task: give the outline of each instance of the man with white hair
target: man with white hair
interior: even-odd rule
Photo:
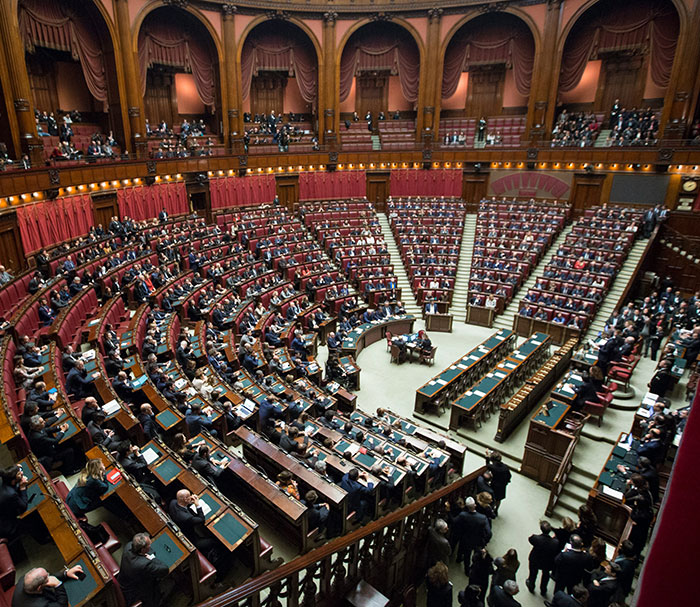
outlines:
[[[437,519],[434,525],[428,529],[427,558],[428,560],[427,564],[428,568],[432,567],[439,561],[443,562],[445,565],[449,565],[449,561],[451,552],[451,548],[450,543],[446,536],[448,529],[448,524],[442,519]]]
[[[68,603],[68,599],[64,584],[70,580],[76,580],[84,573],[80,564],[70,568],[65,567],[61,574],[53,575],[49,574],[46,569],[40,567],[31,569],[20,579],[15,588],[12,600],[12,607],[65,607]]]
[[[519,588],[516,582],[512,580],[506,580],[502,586],[494,585],[488,598],[488,603],[489,607],[520,607],[522,604],[513,597],[519,592]]]

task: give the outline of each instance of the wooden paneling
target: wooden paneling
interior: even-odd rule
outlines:
[[[276,176],[276,193],[279,199],[279,204],[291,211],[294,211],[298,205],[299,201],[299,179],[297,175]]]
[[[464,172],[462,184],[462,197],[468,205],[478,205],[479,201],[486,196],[488,188],[489,176],[489,172],[482,172],[478,173],[470,172]]]
[[[601,203],[605,178],[605,174],[598,174],[576,173],[574,176],[570,201],[573,207],[574,213],[582,213],[585,208],[596,205]]]
[[[484,66],[477,69],[472,69],[469,73],[468,86],[465,111],[468,116],[496,116],[501,114],[503,103],[503,95],[505,80],[505,65],[500,64]]]
[[[109,191],[92,195],[92,199],[93,213],[96,226],[101,224],[106,231],[111,221],[111,217],[119,215],[117,200],[117,195],[115,191]]]
[[[284,91],[287,85],[287,78],[283,73],[275,72],[264,72],[253,77],[251,85],[251,110],[253,114],[269,114],[273,109],[277,115],[281,115],[284,110],[283,106],[284,100]]]
[[[388,108],[388,76],[383,74],[364,74],[356,77],[356,110],[363,119],[367,111],[371,112],[376,124],[376,120],[380,111],[386,112]]]
[[[171,129],[177,114],[176,97],[173,74],[169,73],[161,72],[149,69],[147,75],[147,80],[146,93],[144,98],[146,117],[153,128],[156,126],[164,119]]]
[[[640,107],[642,101],[646,72],[644,68],[646,64],[642,56],[623,53],[614,53],[603,58],[598,90],[596,95],[595,108],[598,111],[608,112],[618,98],[622,108]]]
[[[390,190],[390,172],[377,172],[371,173],[367,172],[367,197],[370,202],[374,203],[375,207],[378,212],[384,212],[386,199],[388,198]]]
[[[26,267],[26,260],[24,256],[19,234],[17,223],[16,213],[13,212],[0,216],[0,264],[5,266],[8,270],[12,270],[16,273]]]

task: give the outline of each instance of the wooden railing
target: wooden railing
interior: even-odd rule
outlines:
[[[665,241],[670,243],[674,247],[678,247],[679,251],[684,251],[691,257],[696,258],[700,257],[700,243],[696,240],[689,238],[667,225],[662,224],[661,229],[661,236]]]
[[[545,511],[546,516],[551,516],[556,505],[573,466],[573,456],[575,448],[579,441],[578,435],[570,443],[559,466],[553,481],[548,502]]]
[[[391,599],[393,605],[399,605],[419,577],[424,561],[427,532],[443,508],[445,501],[472,494],[477,477],[486,469],[482,467],[452,483],[427,495],[416,501],[327,544],[298,557],[274,570],[265,573],[202,603],[197,607],[331,607],[343,604],[343,597],[363,579]]]

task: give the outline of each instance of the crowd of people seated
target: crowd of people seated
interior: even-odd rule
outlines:
[[[388,218],[414,294],[419,304],[440,301],[451,302],[453,294],[464,224],[465,208],[461,199],[440,197],[426,198],[413,197],[409,198],[389,198],[386,203]]]
[[[557,202],[516,201],[498,200],[494,198],[481,200],[477,217],[477,225],[469,284],[469,305],[492,308],[499,314],[511,300],[563,227],[570,213],[570,205]]]
[[[600,126],[597,116],[593,113],[583,112],[578,112],[570,113],[564,108],[557,119],[552,132],[551,147],[587,147],[592,146],[597,138]]]
[[[586,215],[577,222],[548,264],[532,289],[523,298],[518,314],[524,317],[581,330],[587,327],[619,271],[637,236],[642,223],[642,211],[604,206],[587,210]]]
[[[619,107],[619,102],[616,101],[610,114],[610,121],[611,131],[606,144],[611,145],[627,146],[638,145],[655,145],[657,141],[657,134],[659,126],[658,115],[649,107],[642,109],[633,108],[629,110]]]

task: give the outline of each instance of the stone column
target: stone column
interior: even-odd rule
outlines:
[[[128,110],[130,134],[125,127],[126,144],[140,159],[147,156],[147,146],[143,97],[141,91],[141,81],[136,54],[132,48],[131,27],[128,4],[128,0],[114,0],[117,27],[121,51],[121,58],[125,79],[126,101]]]
[[[19,32],[18,16],[15,9],[16,4],[7,0],[0,3],[0,38],[3,42],[2,46],[4,50],[8,75],[8,82],[4,83],[5,95],[11,98],[11,104],[14,108],[19,136],[19,149],[14,150],[17,157],[25,153],[29,155],[33,164],[37,165],[43,161],[43,145],[38,137],[34,113],[33,98],[30,81],[26,65],[25,54]]]
[[[232,152],[242,151],[243,125],[242,121],[240,85],[240,70],[237,60],[237,48],[235,36],[235,14],[238,8],[234,5],[227,3],[222,5],[223,23],[224,63],[222,71],[226,76],[226,108],[225,115],[228,122],[228,146]]]

